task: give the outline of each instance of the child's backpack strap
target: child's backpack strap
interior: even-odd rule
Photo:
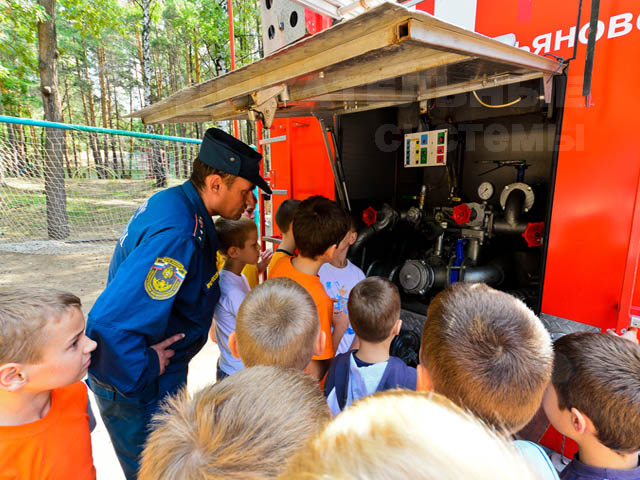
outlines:
[[[399,388],[414,390],[416,390],[417,378],[417,373],[415,368],[407,366],[402,359],[390,355],[387,367],[384,372],[378,387],[377,391]]]
[[[324,390],[325,396],[328,396],[335,387],[336,400],[341,411],[343,410],[347,402],[350,365],[351,352],[347,352],[337,356],[334,358],[326,381]]]

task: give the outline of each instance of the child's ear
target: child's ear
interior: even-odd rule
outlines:
[[[398,319],[395,324],[393,328],[391,333],[395,336],[399,334],[401,329],[402,324],[402,320],[400,319]]]
[[[231,353],[234,357],[239,359],[241,358],[238,349],[236,332],[234,331],[235,332],[231,332],[228,338],[228,346]]]
[[[358,235],[357,232],[353,231],[352,231],[348,233],[349,237],[349,242],[348,240],[349,245],[353,245],[357,239]]]
[[[237,258],[238,254],[239,248],[235,246],[230,246],[226,253],[226,254],[228,258],[232,258],[233,259]]]
[[[12,392],[16,391],[25,386],[28,380],[23,368],[19,363],[7,363],[0,366],[0,389]]]
[[[317,356],[322,355],[323,352],[326,346],[327,339],[326,334],[324,331],[320,330],[317,337],[314,348],[314,355]]]
[[[417,364],[417,382],[416,389],[417,391],[428,392],[434,391],[432,380],[425,366],[421,364]]]
[[[326,249],[323,255],[326,259],[331,260],[333,259],[337,246],[338,245],[334,244]]]
[[[575,432],[579,434],[583,434],[589,430],[593,430],[592,433],[596,433],[593,424],[587,416],[576,408],[572,407],[570,410],[570,418],[571,424]]]

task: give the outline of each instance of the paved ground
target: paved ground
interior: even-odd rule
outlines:
[[[31,286],[52,287],[70,291],[82,299],[85,316],[104,288],[112,247],[102,247],[78,250],[72,249],[62,249],[68,253],[54,254],[12,253],[0,250],[0,288],[19,286]],[[98,480],[125,480],[113,450],[109,436],[99,417],[98,410],[92,394],[90,394],[93,409],[98,423],[92,435],[93,453]],[[191,362],[188,382],[189,390],[194,391],[215,381],[215,367],[219,353],[216,345],[209,341],[202,350]]]

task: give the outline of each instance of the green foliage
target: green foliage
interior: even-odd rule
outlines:
[[[37,90],[39,83],[37,55],[37,21],[47,20],[47,15],[42,7],[33,1],[27,0],[16,1],[12,0],[0,0],[0,104],[5,113],[14,114],[29,113],[30,109],[39,103],[33,101],[33,95]]]
[[[81,124],[102,124],[101,105],[105,105],[110,123],[116,128],[144,131],[144,125],[122,117],[142,106],[142,80],[140,58],[141,7],[137,1],[109,0],[57,0],[57,29],[59,56],[59,87],[65,122]],[[197,82],[209,80],[230,70],[229,30],[226,0],[154,0],[151,11],[152,89],[158,99]],[[42,119],[42,108],[39,88],[37,23],[47,18],[43,8],[34,0],[0,0],[0,113]],[[242,66],[261,57],[261,45],[258,0],[234,0],[236,67]],[[186,136],[199,135],[198,127],[193,125],[159,127],[159,133]],[[102,59],[104,63],[102,73],[99,68]]]

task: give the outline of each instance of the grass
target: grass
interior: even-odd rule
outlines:
[[[68,240],[111,239],[118,237],[138,205],[156,191],[153,187],[151,180],[117,180],[67,179],[65,183],[67,198],[66,209],[69,221],[70,235]],[[44,193],[44,185],[36,179],[25,179],[7,178],[7,185],[0,185],[0,242],[16,242],[47,239],[46,204],[46,197]],[[184,180],[172,179],[170,185],[180,184]]]

